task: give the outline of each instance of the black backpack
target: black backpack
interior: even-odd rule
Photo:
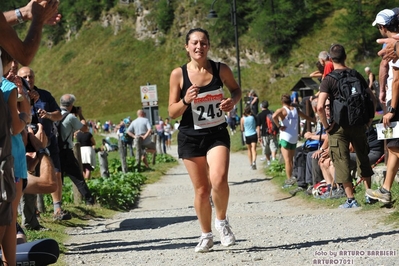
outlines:
[[[60,151],[64,149],[68,149],[68,143],[67,139],[68,139],[70,135],[64,140],[62,139],[61,132],[61,125],[65,119],[65,118],[71,113],[67,112],[65,113],[64,113],[61,120],[56,122],[55,123],[56,129],[56,133],[58,142],[58,146]]]
[[[367,90],[368,87],[363,85],[367,84],[359,79],[360,74],[356,70],[350,69],[346,69],[340,72],[336,71],[333,71],[327,74],[337,80],[337,88],[339,92],[339,96],[334,99],[332,103],[332,117],[334,122],[341,126],[361,126],[366,124],[375,116],[374,108],[374,104]]]

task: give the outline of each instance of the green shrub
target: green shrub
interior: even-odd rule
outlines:
[[[139,196],[141,185],[145,183],[146,177],[138,172],[134,172],[124,173],[119,172],[112,174],[109,178],[103,177],[93,179],[88,181],[88,185],[93,195],[96,199],[96,202],[100,204],[103,207],[111,209],[122,210],[127,210],[133,208],[137,197]]]
[[[87,182],[90,190],[95,197],[98,204],[105,208],[116,210],[127,210],[133,208],[133,207],[140,192],[141,187],[148,178],[142,174],[147,170],[142,163],[140,169],[138,169],[135,162],[135,158],[127,157],[126,160],[128,169],[128,173],[123,173],[121,161],[115,157],[109,161],[109,167],[110,177],[98,177],[91,179]],[[74,198],[71,179],[65,177],[62,191],[62,202],[65,204],[74,204]],[[170,155],[166,154],[159,154],[156,158],[156,164],[176,162],[176,159]],[[46,194],[44,197],[45,206],[52,206],[53,202],[50,194]],[[152,155],[147,153],[147,158],[148,162],[152,162]]]
[[[273,160],[267,170],[267,173],[270,174],[281,174],[285,173],[285,164],[282,164],[275,160],[274,162]]]
[[[158,154],[156,157],[156,163],[163,163],[176,162],[176,159],[170,155],[166,154]],[[152,155],[149,155],[150,158],[152,158]]]

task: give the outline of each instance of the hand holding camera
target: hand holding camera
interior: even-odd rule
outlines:
[[[79,106],[73,106],[71,110],[71,114],[72,113],[76,115],[81,115],[81,107]]]
[[[35,152],[43,148],[47,147],[48,143],[48,139],[44,131],[43,132],[43,128],[42,124],[38,123],[39,124],[32,124],[27,127],[28,131],[27,138],[27,143],[26,148],[27,154],[32,152],[31,156],[35,158]]]

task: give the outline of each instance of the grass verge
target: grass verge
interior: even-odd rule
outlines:
[[[355,197],[358,202],[361,206],[361,211],[379,211],[383,209],[389,209],[389,212],[384,212],[382,220],[385,224],[390,224],[396,227],[399,227],[399,209],[398,211],[399,204],[395,197],[395,196],[399,195],[399,188],[398,184],[393,184],[391,192],[393,201],[392,204],[384,204],[379,202],[372,204],[366,204],[365,199],[365,190],[364,185],[361,184],[355,188]],[[281,192],[289,196],[289,197],[293,197],[289,192],[297,188],[297,185],[294,185],[288,188],[282,188],[286,177],[284,164],[281,164],[275,161],[269,167],[265,169],[266,176],[271,177],[273,183],[279,188]],[[320,206],[331,209],[336,208],[345,202],[346,198],[332,199],[327,199],[323,200],[310,196],[303,192],[298,192],[295,196],[313,205]],[[378,184],[372,184],[372,189],[378,189]]]
[[[53,206],[46,206],[46,211],[40,214],[39,220],[41,225],[49,230],[43,231],[25,230],[29,242],[30,241],[47,238],[55,239],[59,243],[60,251],[60,256],[57,263],[52,265],[61,266],[66,266],[63,258],[68,250],[64,244],[68,238],[66,231],[67,228],[80,228],[85,226],[93,219],[103,218],[105,219],[113,217],[118,211],[105,208],[98,205],[92,206],[85,206],[84,204],[76,205],[69,203],[64,203],[62,208],[66,210],[72,215],[72,219],[67,221],[53,221]],[[153,165],[150,171],[141,172],[147,178],[144,185],[157,182],[168,170],[177,165],[177,161],[170,162],[172,161],[161,162],[157,160],[157,164]],[[110,158],[118,158],[119,154],[116,152],[110,152]],[[65,178],[65,187],[68,187],[71,182],[69,178]],[[98,176],[99,174],[97,169],[97,175],[95,171],[93,176]]]

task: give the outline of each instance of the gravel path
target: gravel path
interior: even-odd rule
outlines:
[[[386,216],[391,210],[383,208],[375,211],[347,210],[321,207],[316,203],[309,203],[297,197],[293,197],[281,192],[264,174],[262,169],[250,170],[246,153],[232,153],[229,179],[230,187],[230,200],[228,213],[237,241],[236,245],[228,248],[221,246],[218,235],[214,236],[215,244],[212,253],[198,254],[193,251],[200,234],[199,225],[195,215],[192,186],[184,166],[180,160],[178,166],[172,169],[157,183],[146,186],[142,192],[138,208],[126,213],[120,213],[112,219],[91,221],[89,225],[83,228],[74,228],[69,230],[70,238],[66,244],[68,251],[65,257],[67,265],[216,265],[374,265],[399,265],[399,229],[382,223],[380,218]],[[173,147],[172,155],[176,156],[176,147]]]

